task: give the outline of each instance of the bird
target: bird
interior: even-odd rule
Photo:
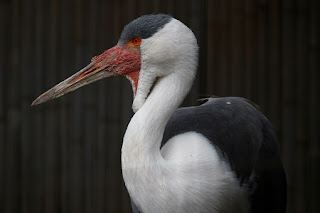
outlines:
[[[131,83],[134,97],[132,107],[134,113],[124,135],[121,153],[121,163],[123,178],[131,200],[133,212],[154,213],[201,213],[250,213],[282,213],[286,211],[286,175],[281,161],[279,145],[271,124],[254,103],[242,97],[210,97],[200,106],[179,107],[190,90],[197,72],[199,49],[195,34],[182,22],[168,14],[150,14],[138,17],[124,27],[117,44],[91,60],[88,65],[35,99],[32,105],[40,104],[59,97],[83,86],[104,78],[114,76],[126,76]]]

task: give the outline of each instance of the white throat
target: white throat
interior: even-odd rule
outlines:
[[[196,72],[198,61],[198,48],[195,36],[189,28],[176,19],[172,19],[165,27],[156,33],[150,38],[143,40],[141,47],[141,67],[137,91],[133,103],[133,109],[136,113],[131,120],[127,128],[123,143],[122,152],[122,167],[126,184],[130,188],[129,184],[132,174],[125,175],[127,170],[133,172],[133,170],[137,172],[144,166],[156,164],[163,161],[160,152],[160,145],[166,125],[173,112],[177,109],[191,88]],[[189,41],[185,45],[185,41]]]
[[[187,80],[188,82],[181,81],[181,77],[175,72],[170,75],[159,79],[143,105],[132,118],[127,128],[124,138],[122,149],[122,170],[126,186],[131,196],[140,209],[143,209],[143,203],[148,202],[151,206],[150,202],[162,202],[157,198],[152,196],[163,194],[165,201],[171,196],[167,194],[163,190],[170,185],[166,184],[167,174],[170,172],[160,152],[160,146],[165,127],[172,114],[181,103],[186,95],[189,91],[192,84],[192,79]]]

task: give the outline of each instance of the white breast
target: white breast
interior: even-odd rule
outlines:
[[[161,154],[166,161],[168,167],[174,168],[172,175],[172,186],[176,199],[176,205],[180,207],[181,211],[174,210],[174,211],[169,210],[166,212],[224,212],[248,212],[248,208],[246,190],[241,188],[234,174],[231,170],[227,162],[221,159],[216,150],[204,136],[198,133],[192,132],[188,132],[176,136],[172,138],[165,144],[161,150]]]

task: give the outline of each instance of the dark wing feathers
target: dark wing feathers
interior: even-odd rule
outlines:
[[[267,213],[271,212],[278,213],[282,213],[286,212],[287,185],[286,181],[286,177],[280,158],[277,147],[279,146],[276,142],[276,137],[273,131],[269,122],[264,122],[265,127],[263,130],[263,142],[261,147],[259,151],[259,158],[258,158],[254,168],[257,174],[255,179],[257,187],[255,191],[253,191],[251,198],[251,206],[252,212]]]
[[[132,199],[131,200],[131,205],[133,213],[142,213],[138,208],[135,203],[134,203]]]
[[[212,99],[200,106],[196,107],[179,108],[170,119],[166,127],[162,143],[162,147],[172,136],[186,132],[193,131],[200,133],[209,139],[215,147],[219,150],[222,157],[229,162],[232,168],[236,173],[238,177],[242,182],[247,180],[250,176],[260,148],[262,143],[263,137],[262,133],[263,125],[261,121],[265,117],[250,104],[241,98],[227,97],[229,98],[216,98]]]
[[[202,105],[195,107],[180,108],[173,114],[166,127],[162,142],[161,147],[172,137],[185,132],[194,131],[200,133],[209,139],[219,152],[221,157],[229,163],[232,169],[236,173],[241,185],[245,183],[251,192],[251,208],[252,212],[285,212],[286,200],[286,178],[279,156],[279,149],[276,138],[270,123],[264,115],[259,111],[257,106],[244,98],[232,97],[225,98],[212,98]]]

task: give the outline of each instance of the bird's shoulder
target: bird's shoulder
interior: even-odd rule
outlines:
[[[262,123],[266,119],[262,113],[258,109],[258,107],[246,99],[238,97],[226,97],[222,98],[211,98],[206,102],[200,106],[184,107],[177,109],[168,122],[165,131],[163,142],[165,142],[173,136],[188,131],[199,131],[208,133],[211,132],[215,137],[212,139],[218,139],[217,136],[228,136],[230,137],[237,133],[244,132],[250,132],[254,133],[257,128],[261,127]]]

